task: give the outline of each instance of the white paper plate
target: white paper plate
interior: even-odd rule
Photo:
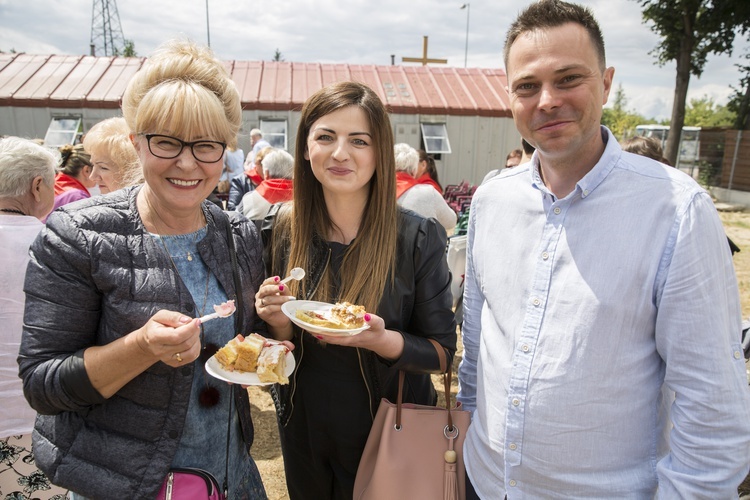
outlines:
[[[215,357],[215,354],[206,362],[205,366],[207,373],[216,378],[224,381],[244,385],[263,386],[274,384],[271,382],[261,382],[258,377],[257,373],[253,372],[247,372],[231,371],[225,370]],[[285,374],[288,378],[292,373],[295,367],[295,358],[290,350],[285,356],[286,364]]]
[[[370,327],[365,323],[362,327],[351,329],[337,329],[324,327],[308,323],[296,317],[295,313],[299,309],[314,311],[324,316],[328,314],[330,310],[334,305],[329,303],[301,300],[294,300],[283,303],[281,309],[283,313],[295,324],[301,328],[309,332],[323,335],[336,336],[350,336],[358,334]]]

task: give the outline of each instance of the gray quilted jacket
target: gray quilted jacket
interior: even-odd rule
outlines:
[[[25,286],[27,296],[22,343],[18,360],[26,398],[39,415],[32,438],[37,465],[53,482],[91,498],[155,498],[179,445],[193,378],[193,364],[175,370],[159,361],[106,400],[92,386],[83,367],[83,350],[92,345],[105,345],[141,327],[159,309],[176,310],[195,317],[195,307],[191,295],[163,251],[145,229],[135,206],[139,186],[66,206],[50,215],[47,225],[32,246]],[[255,225],[235,213],[226,214],[213,204],[204,202],[208,234],[199,244],[199,252],[230,298],[236,297],[226,230],[230,219],[242,281],[245,324],[238,327],[244,332],[264,330],[254,311],[254,294],[263,278],[261,242]],[[236,400],[248,449],[252,441],[252,426],[246,392],[236,385]]]

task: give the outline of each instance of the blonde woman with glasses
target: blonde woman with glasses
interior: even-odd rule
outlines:
[[[27,279],[26,318],[20,356],[20,371],[27,399],[40,414],[34,435],[37,464],[54,482],[74,491],[73,498],[156,498],[171,469],[192,467],[207,471],[228,488],[230,498],[266,498],[266,494],[250,450],[254,435],[246,389],[214,380],[204,370],[205,359],[240,332],[265,331],[253,307],[253,296],[263,278],[260,238],[253,224],[235,213],[228,214],[205,200],[219,182],[226,146],[234,144],[241,122],[240,96],[223,64],[207,49],[186,41],[173,41],[160,48],[131,80],[123,97],[123,114],[143,170],[144,183],[54,213],[33,248]],[[201,324],[200,317],[230,298],[245,304],[236,315]],[[237,269],[232,266],[232,247],[236,248]]]

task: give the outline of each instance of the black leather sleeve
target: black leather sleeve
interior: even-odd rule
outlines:
[[[390,301],[399,305],[401,311],[391,310],[390,314],[401,313],[403,320],[400,326],[390,327],[386,318],[386,327],[400,331],[404,339],[404,348],[402,356],[392,364],[391,368],[420,373],[439,372],[439,359],[437,353],[428,338],[434,339],[444,347],[449,361],[455,352],[457,339],[455,317],[452,307],[451,278],[445,254],[447,237],[443,227],[435,220],[407,215],[403,230],[407,233],[402,235],[407,243],[411,238],[413,245],[403,246],[411,249],[411,266],[405,263],[406,255],[398,256],[396,286],[392,294],[397,296],[402,295],[401,300]],[[388,301],[388,290],[381,305]],[[409,272],[413,272],[413,280],[408,279]]]

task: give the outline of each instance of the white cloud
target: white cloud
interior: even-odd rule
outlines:
[[[124,37],[133,40],[138,55],[147,55],[168,38],[181,34],[203,43],[207,41],[206,6],[208,1],[211,46],[220,57],[227,59],[270,60],[278,47],[286,61],[390,65],[392,53],[398,65],[403,57],[420,57],[422,53],[422,36],[429,36],[429,57],[448,59],[450,66],[464,66],[467,13],[469,18],[468,67],[502,67],[502,49],[505,33],[511,21],[529,1],[500,0],[473,2],[470,9],[460,9],[462,1],[428,0],[346,0],[120,0],[118,7]],[[616,67],[615,85],[622,83],[631,107],[646,116],[669,118],[675,77],[673,64],[659,68],[650,52],[660,40],[642,23],[639,5],[631,0],[583,0],[596,14],[603,30],[609,64]],[[0,0],[0,50],[36,53],[88,54],[91,29],[92,0]],[[730,85],[738,86],[740,74],[735,67],[749,43],[738,39],[734,56],[712,56],[701,79],[692,78],[689,96],[709,95],[723,105],[731,92]]]

